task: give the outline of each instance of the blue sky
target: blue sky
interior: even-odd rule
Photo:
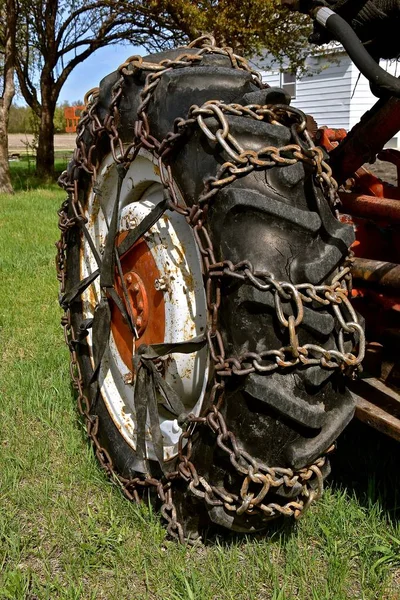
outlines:
[[[97,86],[102,78],[114,70],[130,56],[136,54],[144,55],[148,52],[143,48],[127,44],[118,44],[99,49],[90,57],[74,69],[62,89],[58,102],[69,101],[83,100],[85,93],[90,89]]]

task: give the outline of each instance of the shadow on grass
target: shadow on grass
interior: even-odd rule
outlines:
[[[327,482],[332,490],[345,491],[356,498],[360,505],[368,509],[377,504],[382,508],[383,514],[389,521],[394,522],[400,520],[400,443],[393,439],[354,419],[338,439],[336,452],[330,458],[332,470]],[[229,546],[240,545],[250,537],[252,539],[287,540],[296,533],[296,522],[292,519],[277,519],[269,522],[262,531],[251,533],[238,533],[213,524],[200,526],[202,542],[206,546],[224,545]],[[82,417],[76,411],[76,423],[81,432],[83,443],[90,444]],[[151,500],[142,498],[145,503],[150,501],[157,514],[160,510],[160,502],[153,495]],[[76,391],[71,382],[71,398],[76,402]],[[105,481],[107,476],[103,472]]]
[[[57,185],[57,179],[66,168],[71,156],[66,154],[55,159],[55,174],[54,179],[45,181],[37,176],[35,172],[35,156],[22,155],[19,160],[9,162],[13,187],[15,192],[32,190],[40,188],[43,189],[50,189]]]
[[[400,520],[400,471],[399,467],[400,455],[400,442],[386,436],[355,419],[350,424],[339,438],[336,453],[331,457],[332,473],[328,481],[333,489],[346,489],[349,493],[353,493],[361,505],[367,508],[374,504],[378,503],[390,520]]]
[[[383,512],[382,516],[392,522],[400,521],[400,443],[389,437],[354,419],[339,438],[337,444],[337,450],[330,458],[332,470],[327,482],[331,489],[340,491],[345,490],[350,495],[354,495],[360,505],[367,509],[379,504]],[[251,534],[251,539],[276,539],[287,540],[296,533],[296,522],[291,519],[279,519],[269,523],[267,529],[258,533]],[[226,545],[242,543],[250,534],[236,533],[214,526],[202,534],[205,545],[213,545],[219,542]]]
[[[264,541],[267,539],[272,541],[278,538],[281,540],[287,540],[290,536],[296,532],[296,522],[292,519],[278,519],[267,522],[264,529],[250,533],[248,532],[244,533],[233,531],[209,522],[204,511],[204,505],[200,501],[196,506],[196,500],[193,509],[203,515],[203,519],[200,519],[199,531],[203,545],[213,547],[217,545],[230,546],[235,546],[240,545],[248,539],[255,540],[259,539]],[[110,478],[101,467],[97,459],[95,459],[95,450],[88,436],[84,418],[79,412],[77,408],[78,395],[75,386],[70,381],[70,389],[71,399],[76,408],[75,419],[75,423],[80,432],[82,444],[91,447],[96,464],[93,468],[98,468],[104,483],[109,482]],[[159,498],[152,488],[144,488],[142,494],[139,489],[141,499],[141,503],[150,507],[150,512],[154,512],[160,518],[164,528],[166,528],[166,523],[161,517],[161,503]],[[187,519],[180,514],[178,520],[187,525]],[[121,494],[119,487],[115,484],[114,489],[116,494]],[[205,517],[207,521],[207,525],[203,520]],[[189,507],[189,516],[192,510]],[[181,509],[177,506],[179,514]]]
[[[293,519],[283,518],[279,518],[269,522],[264,529],[257,532],[249,533],[242,533],[229,530],[215,525],[211,525],[201,532],[202,536],[202,541],[205,546],[214,546],[218,545],[229,546],[235,546],[243,544],[248,540],[274,541],[278,539],[282,541],[287,541],[291,536],[296,534],[296,529],[297,523]]]

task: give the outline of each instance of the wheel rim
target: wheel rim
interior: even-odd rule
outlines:
[[[128,309],[134,318],[138,338],[135,344],[136,348],[141,344],[163,343],[165,336],[165,310],[164,289],[168,284],[161,275],[154,259],[145,240],[141,238],[121,259],[121,266],[127,297],[125,299],[121,278],[119,274],[115,277],[115,289],[125,305],[129,304]],[[120,311],[115,304],[111,301],[111,311],[112,315],[111,326],[114,342],[121,357],[127,368],[131,371],[134,340],[131,330],[124,320]],[[118,237],[117,244],[121,243],[128,233],[123,231]]]
[[[136,450],[136,423],[134,405],[134,393],[135,375],[130,367],[132,354],[143,343],[174,343],[189,340],[205,332],[207,319],[206,301],[201,269],[201,260],[192,231],[185,218],[174,211],[169,211],[121,258],[122,273],[128,290],[130,307],[136,320],[139,339],[134,343],[133,336],[117,308],[111,304],[112,318],[110,340],[99,370],[99,388],[109,414],[126,442]],[[130,167],[124,179],[121,191],[117,244],[164,198],[158,165],[150,153],[142,150]],[[200,411],[208,380],[209,363],[207,348],[191,354],[172,353],[164,363],[164,378],[179,395],[186,409],[197,416]],[[87,228],[99,253],[103,252],[116,194],[118,175],[115,162],[110,153],[102,162],[94,189],[89,190],[85,213],[88,220]],[[161,406],[159,410],[160,426],[164,442],[164,461],[170,460],[177,454],[179,437],[182,431],[176,419]],[[91,318],[100,299],[99,278],[82,294],[83,319]],[[80,255],[80,277],[84,278],[97,269],[95,257],[84,237]],[[148,460],[156,459],[152,443],[150,425],[146,423],[146,452]],[[94,368],[92,333],[89,329],[88,344],[91,361]],[[122,298],[121,279],[116,272],[115,287]]]

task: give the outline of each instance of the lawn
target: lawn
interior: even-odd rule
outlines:
[[[18,192],[19,191],[36,189],[40,187],[47,189],[54,189],[54,183],[49,183],[43,186],[35,173],[35,165],[36,159],[34,155],[21,152],[19,161],[13,161],[10,163],[12,174],[14,190]],[[66,168],[73,152],[65,151],[55,151],[55,168],[56,178]]]
[[[58,236],[56,210],[65,195],[54,184],[44,189],[32,189],[0,198],[0,466],[0,599],[23,600],[61,599],[106,600],[184,599],[195,600],[303,599],[307,600],[400,599],[400,492],[399,445],[354,422],[340,440],[333,462],[333,472],[324,495],[299,523],[276,522],[265,535],[250,537],[231,535],[210,535],[203,547],[187,548],[167,539],[160,517],[145,506],[130,505],[100,471],[76,413],[69,380],[68,357],[61,330],[54,262],[54,243]],[[18,189],[34,187],[34,180],[27,182],[20,169]]]

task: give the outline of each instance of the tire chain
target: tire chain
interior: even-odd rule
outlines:
[[[211,53],[229,57],[232,67],[250,72],[254,83],[263,89],[260,76],[229,48],[217,48],[213,36],[203,36],[189,45],[190,49],[198,48],[195,54],[182,54],[173,60],[167,59],[157,63],[146,62],[139,56],[131,57],[119,67],[120,77],[114,86],[108,116],[101,122],[96,112],[98,88],[89,91],[85,98],[86,109],[78,126],[77,143],[70,173],[64,172],[58,182],[69,194],[58,213],[61,236],[57,246],[56,265],[61,294],[65,293],[67,238],[69,229],[79,226],[85,231],[86,218],[78,194],[79,171],[84,171],[90,175],[95,189],[98,164],[94,161],[96,142],[103,134],[108,135],[114,162],[129,166],[142,148],[149,150],[158,160],[161,180],[169,199],[168,208],[184,215],[191,227],[202,257],[209,319],[207,338],[214,371],[207,412],[204,416],[188,415],[179,441],[177,470],[159,480],[149,476],[126,478],[116,472],[111,457],[98,439],[99,419],[91,413],[91,406],[85,391],[77,350],[80,338],[72,326],[70,308],[66,307],[62,321],[65,340],[70,350],[70,373],[78,398],[78,406],[101,466],[118,485],[129,500],[139,502],[141,489],[154,488],[162,503],[161,512],[166,521],[169,534],[184,543],[185,537],[173,500],[173,485],[175,480],[183,480],[192,494],[210,506],[224,506],[226,510],[240,514],[262,514],[266,520],[280,515],[300,517],[314,500],[320,497],[323,487],[322,469],[333,446],[310,466],[297,470],[263,465],[241,448],[233,432],[229,431],[220,409],[224,402],[225,378],[234,375],[244,376],[253,372],[265,373],[298,365],[319,365],[325,368],[340,369],[352,374],[359,366],[365,353],[365,336],[347,296],[351,287],[351,254],[328,285],[294,284],[277,281],[272,273],[255,270],[248,260],[235,265],[228,261],[216,262],[212,243],[205,224],[210,203],[219,190],[239,177],[258,169],[301,162],[312,168],[317,182],[335,207],[337,186],[329,166],[324,160],[322,150],[314,145],[307,131],[304,116],[300,111],[285,105],[251,105],[227,104],[214,100],[190,108],[188,117],[176,119],[173,130],[160,142],[151,135],[146,110],[162,76],[170,70],[201,63],[203,56]],[[259,353],[248,352],[238,357],[226,357],[224,345],[218,326],[222,279],[250,284],[260,290],[273,293],[277,317],[289,335],[289,346]],[[187,129],[199,127],[209,139],[227,153],[230,159],[219,167],[216,176],[207,180],[197,203],[190,208],[179,203],[167,157],[176,145],[182,142]],[[242,479],[240,496],[213,485],[198,473],[192,461],[192,438],[197,427],[206,425],[214,433],[218,446],[226,455],[235,471]],[[279,148],[270,146],[256,151],[244,149],[230,132],[227,116],[233,115],[289,126],[296,143]],[[304,304],[330,306],[339,325],[338,350],[329,350],[314,344],[299,345],[296,328],[302,323]],[[118,133],[118,104],[122,94],[125,78],[148,72],[141,94],[133,142],[125,149]],[[289,488],[300,484],[301,490],[296,499],[282,505],[276,502],[265,502],[268,493],[281,486]],[[344,333],[358,335],[358,354],[344,352]],[[286,318],[281,301],[290,302],[294,313]],[[218,129],[213,132],[205,122],[206,117],[213,117]],[[92,137],[92,144],[87,148],[83,138],[88,129]]]

